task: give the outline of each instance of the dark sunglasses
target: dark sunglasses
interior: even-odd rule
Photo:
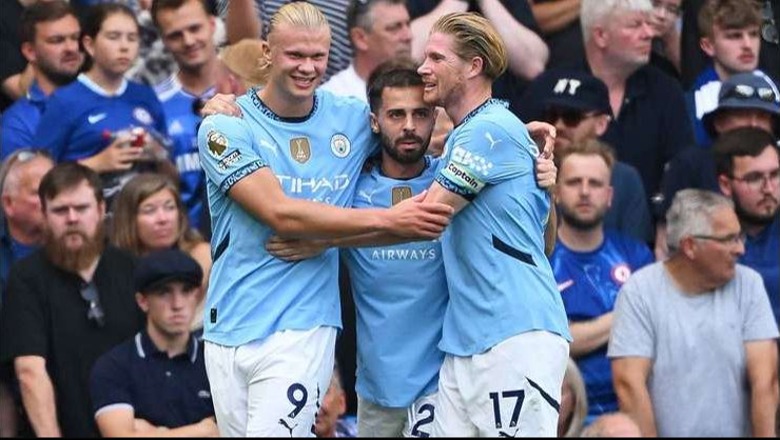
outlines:
[[[89,306],[87,313],[87,318],[101,328],[105,326],[105,315],[100,303],[97,289],[93,281],[86,283],[82,283],[80,290],[80,294],[83,300],[87,302]]]
[[[569,127],[575,127],[581,123],[585,119],[598,115],[598,113],[589,113],[574,109],[550,108],[545,111],[544,117],[544,121],[554,125],[559,119],[562,120],[565,125]]]

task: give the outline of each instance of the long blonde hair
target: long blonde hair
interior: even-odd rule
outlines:
[[[143,173],[135,177],[124,186],[115,199],[110,231],[110,241],[113,245],[130,252],[137,256],[142,255],[146,250],[139,237],[137,222],[138,211],[141,204],[149,197],[163,190],[169,190],[174,198],[178,211],[178,236],[176,242],[176,247],[185,252],[189,252],[197,245],[205,241],[196,230],[189,227],[186,209],[183,204],[177,185],[164,175],[152,173]]]

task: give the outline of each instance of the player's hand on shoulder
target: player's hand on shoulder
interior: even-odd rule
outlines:
[[[236,95],[232,94],[217,94],[207,101],[201,110],[201,116],[204,117],[217,114],[221,114],[230,116],[241,117],[242,115],[241,111],[236,102]]]
[[[546,189],[550,189],[555,186],[557,179],[557,168],[554,162],[551,158],[547,158],[540,154],[536,161],[536,167],[535,167],[537,183],[540,188]]]
[[[549,123],[537,121],[532,121],[526,124],[526,127],[529,132],[531,137],[540,149],[540,157],[551,159],[553,156],[555,141],[557,135],[557,131],[555,127]]]

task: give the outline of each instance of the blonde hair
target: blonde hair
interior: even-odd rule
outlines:
[[[588,414],[588,401],[586,389],[580,370],[573,359],[569,357],[563,383],[564,387],[570,387],[572,391],[572,396],[574,400],[574,406],[571,417],[566,427],[563,437],[579,437],[584,427],[585,420]]]
[[[110,242],[115,246],[128,251],[137,256],[142,255],[146,250],[138,235],[137,216],[140,205],[149,197],[163,190],[168,190],[173,195],[178,211],[178,236],[176,242],[176,247],[185,252],[189,252],[197,245],[205,241],[200,234],[189,226],[186,209],[183,204],[177,185],[164,175],[151,173],[144,173],[135,177],[126,184],[115,198],[110,235]]]
[[[291,2],[284,5],[271,17],[269,26],[268,37],[270,39],[276,28],[283,24],[295,27],[301,27],[311,29],[327,29],[330,34],[330,27],[326,17],[317,7],[307,2],[301,1],[296,2]]]
[[[567,157],[574,155],[595,156],[601,157],[607,166],[611,173],[615,163],[615,155],[611,147],[607,144],[595,138],[593,139],[586,139],[582,141],[574,143],[564,150],[557,158],[558,165],[561,167]]]
[[[431,29],[431,33],[435,32],[453,36],[455,43],[454,52],[463,60],[469,60],[475,57],[483,59],[483,72],[489,79],[494,80],[506,71],[508,64],[507,48],[501,37],[488,20],[477,13],[453,13],[444,15],[437,20]]]
[[[267,43],[263,40],[247,38],[225,47],[220,51],[218,56],[226,68],[238,77],[246,89],[257,85],[263,85],[267,81],[269,65],[269,58],[268,53],[270,49]]]

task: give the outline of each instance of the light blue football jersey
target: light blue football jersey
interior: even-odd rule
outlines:
[[[387,407],[401,408],[409,406],[418,398],[437,390],[438,374],[445,355],[436,347],[441,338],[441,329],[448,296],[440,240],[403,243],[391,246],[344,249],[343,255],[349,271],[357,318],[357,370],[356,391],[363,399]],[[357,208],[388,208],[400,201],[418,194],[429,188],[434,179],[437,167],[434,159],[426,158],[426,169],[414,179],[400,180],[384,176],[378,166],[361,176],[353,206]]]
[[[293,263],[283,261],[268,254],[263,247],[274,231],[246,211],[228,195],[232,186],[245,177],[264,167],[270,167],[288,197],[317,201],[341,207],[351,207],[362,164],[377,147],[368,125],[368,107],[356,99],[337,97],[327,92],[317,90],[312,111],[304,118],[281,118],[264,105],[254,89],[236,101],[243,113],[243,119],[217,115],[205,118],[198,131],[198,144],[201,164],[207,176],[207,188],[212,224],[213,267],[210,278],[205,310],[204,339],[226,346],[236,346],[264,338],[282,330],[306,330],[321,326],[341,327],[338,282],[338,250],[332,249],[314,258]],[[263,193],[257,195],[262,201]]]
[[[449,190],[462,196],[471,202],[456,215],[442,237],[442,246],[450,298],[443,325],[443,336],[439,347],[447,353],[459,356],[469,356],[484,352],[507,338],[529,331],[545,330],[571,340],[565,311],[549,264],[544,252],[544,229],[547,222],[550,203],[549,194],[537,186],[534,168],[538,150],[523,123],[512,114],[500,100],[489,100],[469,114],[451,133],[445,145],[444,158],[436,181]]]

